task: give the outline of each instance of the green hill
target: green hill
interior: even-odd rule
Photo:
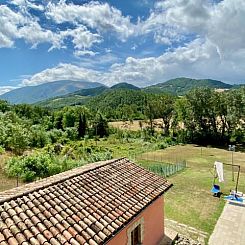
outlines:
[[[88,102],[91,98],[92,97],[97,96],[105,92],[111,91],[126,90],[139,90],[141,89],[131,84],[125,83],[120,83],[115,85],[110,88],[103,86],[87,89],[82,89],[75,92],[71,93],[61,96],[56,97],[46,100],[35,103],[37,105],[45,107],[56,108],[60,108],[65,106],[72,105],[84,104]]]
[[[195,88],[202,87],[207,87],[217,89],[229,89],[233,86],[216,80],[206,79],[199,79],[201,80],[186,78],[176,78],[163,83],[161,83],[141,89],[131,84],[125,83],[120,83],[115,85],[110,88],[102,85],[98,87],[86,89],[81,89],[77,91],[64,95],[56,97],[36,103],[36,105],[44,106],[45,107],[58,108],[70,105],[84,104],[88,104],[92,106],[92,104],[99,105],[100,107],[104,107],[111,103],[113,104],[116,102],[120,104],[120,101],[124,101],[125,99],[121,97],[121,95],[128,96],[134,93],[136,97],[141,92],[157,94],[164,93],[169,93],[175,95],[183,95]]]
[[[142,117],[142,112],[144,108],[146,101],[146,94],[141,90],[135,89],[137,90],[131,89],[124,89],[109,89],[105,91],[99,95],[91,98],[87,102],[86,106],[90,108],[93,111],[99,111],[103,113],[107,118],[114,119],[121,118],[119,119],[129,118],[132,114],[134,118],[138,118]]]
[[[123,89],[136,90],[140,90],[140,88],[128,83],[119,83],[117,84],[112,86],[111,89]]]
[[[164,92],[173,94],[177,95],[181,95],[185,94],[191,90],[195,88],[206,87],[217,89],[228,89],[232,88],[232,85],[224,83],[220,81],[209,79],[195,79],[187,78],[181,77],[183,78],[178,78],[169,80],[165,82],[154,85],[144,88],[144,92],[159,93]]]
[[[75,92],[64,95],[63,96],[59,96],[45,100],[35,103],[35,105],[46,107],[55,108],[53,109],[61,108],[66,106],[75,105],[85,104],[87,100],[89,100],[92,96],[96,96],[100,94],[104,91],[108,89],[108,88],[104,86],[102,86],[98,87],[89,89],[82,89]]]

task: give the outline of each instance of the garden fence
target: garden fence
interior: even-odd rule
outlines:
[[[169,177],[169,176],[173,175],[178,172],[181,171],[187,167],[186,162],[186,161],[181,162],[183,163],[169,164],[162,165],[158,164],[152,164],[148,166],[147,167],[148,170],[157,174],[161,175],[165,177]]]

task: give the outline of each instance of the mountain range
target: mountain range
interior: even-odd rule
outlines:
[[[70,93],[74,92],[81,89],[88,89],[103,86],[102,84],[94,82],[80,81],[72,81],[63,80],[59,81],[51,82],[35,86],[28,86],[19,88],[8,92],[1,95],[0,99],[5,100],[6,100],[11,103],[15,104],[19,104],[24,103],[31,104],[40,101],[45,100],[50,98],[64,95]]]
[[[234,85],[227,84],[220,81],[209,79],[194,79],[182,77],[182,78],[172,79],[165,82],[143,88],[140,88],[128,83],[120,83],[110,87],[108,87],[100,83],[95,82],[77,81],[65,81],[65,80],[46,83],[35,86],[29,86],[16,89],[6,93],[0,96],[0,99],[6,100],[11,103],[16,104],[24,103],[35,104],[42,106],[47,106],[55,108],[71,105],[80,104],[84,104],[89,98],[97,96],[106,92],[122,89],[131,90],[140,90],[149,93],[170,93],[176,95],[183,95],[192,89],[199,87],[207,87],[224,90],[233,88]]]

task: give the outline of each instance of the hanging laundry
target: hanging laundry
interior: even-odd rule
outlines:
[[[223,163],[221,162],[215,161],[214,165],[219,179],[219,182],[224,182],[224,178]]]

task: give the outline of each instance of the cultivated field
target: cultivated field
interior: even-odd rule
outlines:
[[[149,125],[147,122],[148,121],[140,120],[133,120],[132,122],[130,121],[121,121],[109,122],[109,126],[116,128],[129,130],[132,131],[137,131],[150,126]],[[156,119],[154,120],[155,130],[159,131],[162,130],[162,119]],[[142,128],[140,127],[140,121],[142,125]]]

